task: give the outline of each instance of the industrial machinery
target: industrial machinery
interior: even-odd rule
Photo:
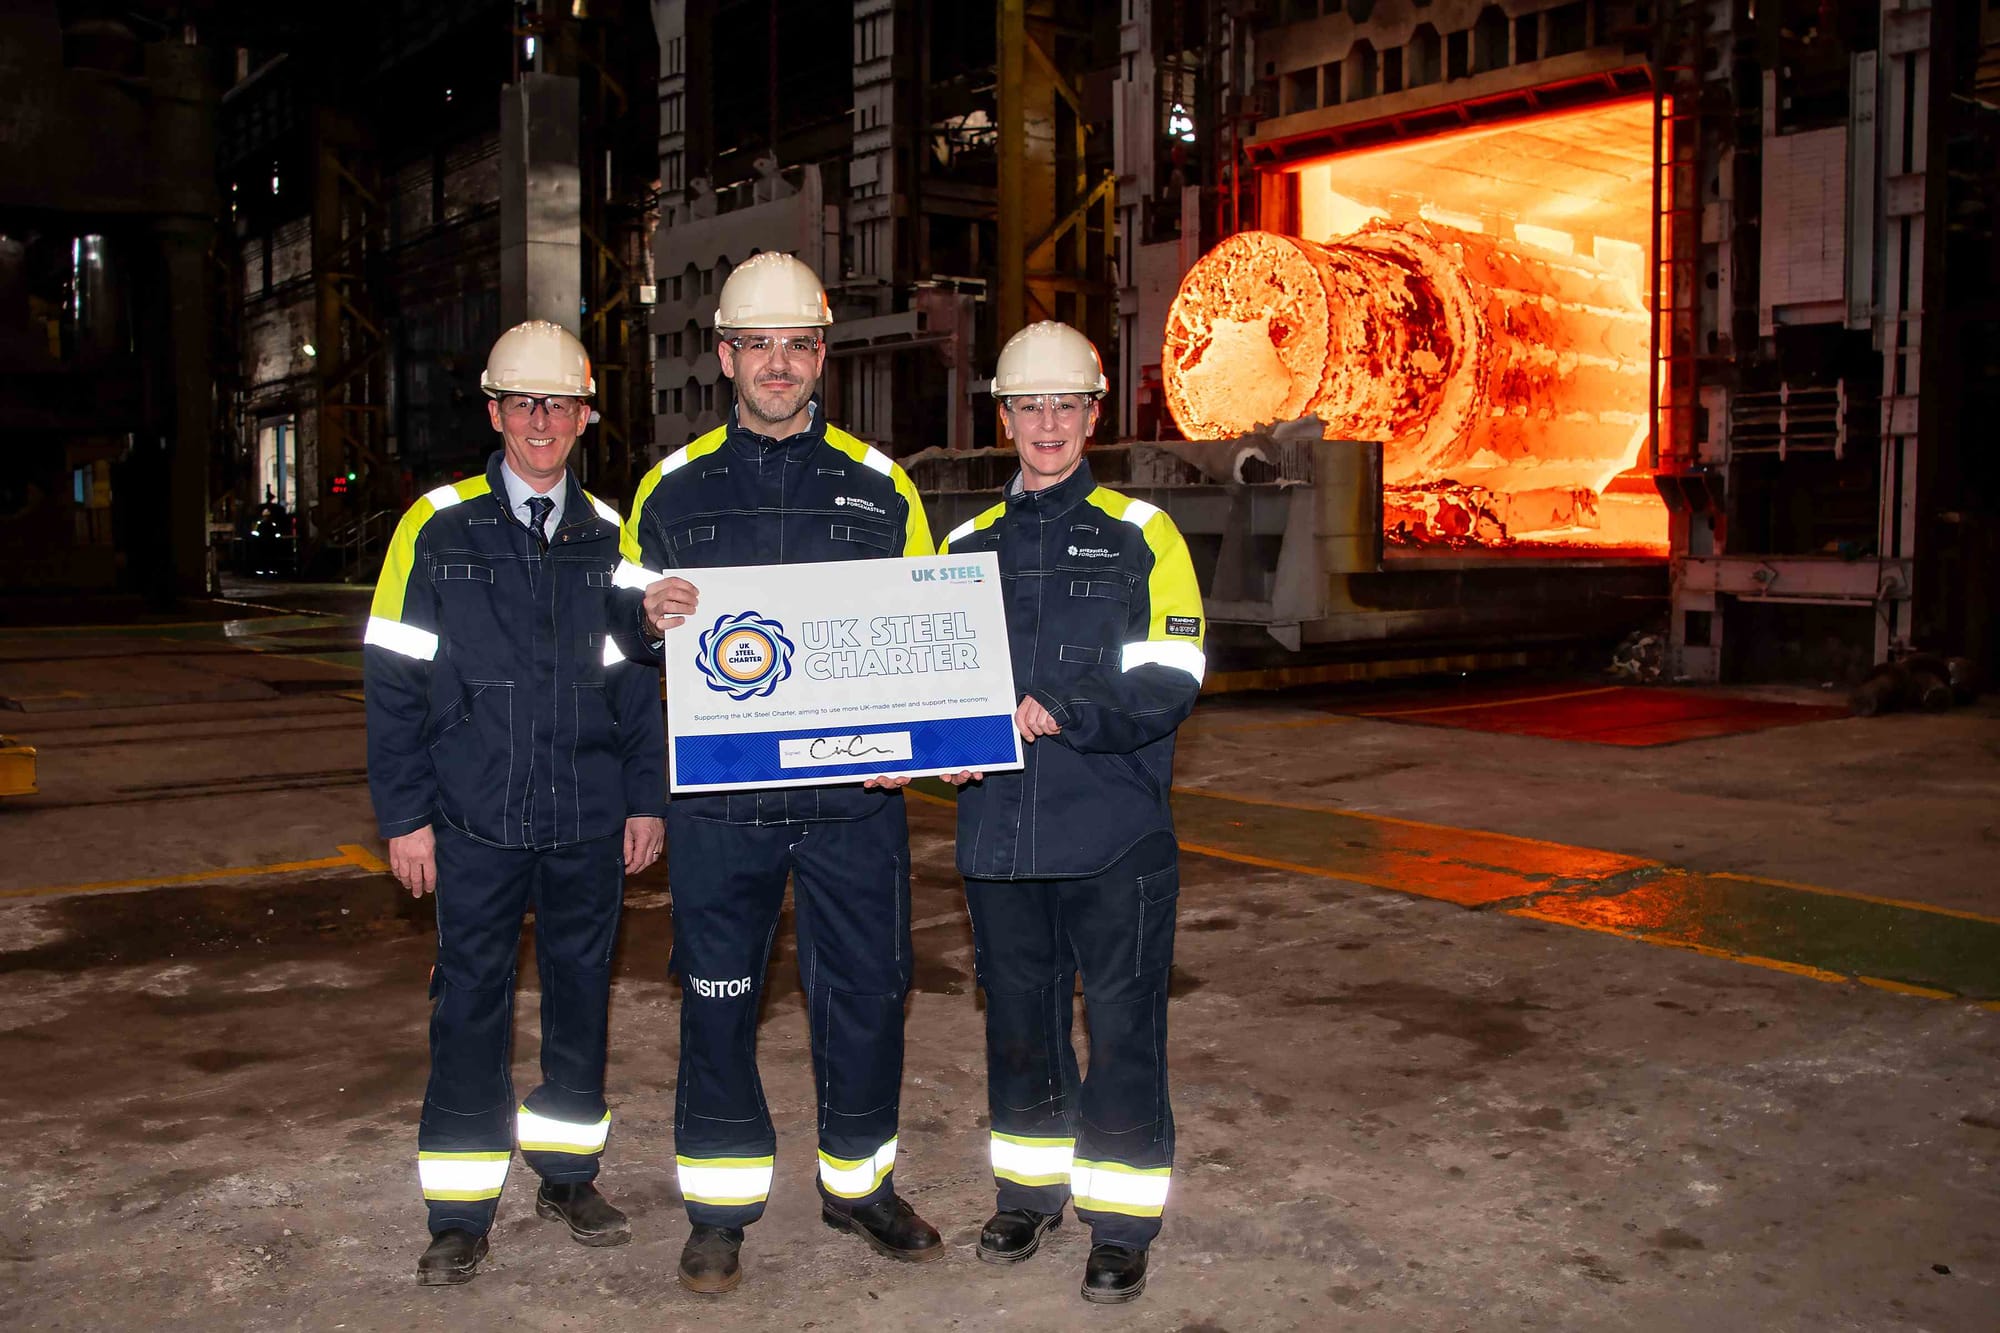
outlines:
[[[35,795],[40,791],[37,782],[37,753],[34,747],[22,743],[10,737],[0,736],[0,797]]]
[[[1304,416],[1332,437],[1380,441],[1385,556],[1377,573],[1326,569],[1324,616],[1299,621],[1299,642],[1406,649],[1405,636],[1480,635],[1490,643],[1601,624],[1610,604],[1666,625],[1670,674],[1689,679],[1859,679],[1871,663],[1917,650],[1995,652],[1996,472],[1975,426],[2000,398],[2000,272],[1993,230],[2000,204],[2000,17],[1986,8],[1897,0],[1870,3],[1566,0],[1278,0],[1250,5],[1132,0],[1121,33],[1119,417],[1154,433],[1222,440]],[[1534,584],[1512,621],[1491,605],[1500,578]],[[1217,618],[1260,608],[1219,594]],[[1383,603],[1425,606],[1422,618],[1381,614]],[[1262,607],[1275,633],[1291,622]]]
[[[1261,232],[1238,233],[1209,253],[1190,272],[1170,313],[1164,355],[1167,405],[1190,438],[1221,438],[1310,413],[1339,437],[1382,440],[1391,530],[1424,539],[1504,540],[1537,533],[1576,544],[1665,549],[1665,508],[1651,495],[1618,533],[1602,535],[1599,498],[1609,483],[1632,467],[1645,442],[1648,322],[1633,277],[1583,257],[1422,222],[1398,226],[1377,223],[1327,246]],[[1440,531],[1427,522],[1423,498],[1455,487],[1499,527],[1488,535],[1475,526]]]
[[[728,399],[704,322],[728,269],[759,249],[793,249],[822,270],[837,310],[824,393],[828,414],[908,462],[943,531],[1005,478],[980,377],[1023,321],[1058,318],[1093,337],[1111,381],[1095,468],[1173,512],[1192,542],[1220,635],[1288,661],[1504,657],[1530,645],[1595,640],[1641,624],[1663,629],[1674,677],[1858,679],[1878,660],[1920,650],[1999,653],[2000,459],[1978,435],[2000,405],[2000,8],[1919,0],[1656,0],[1124,0],[1112,7],[1006,0],[989,10],[912,0],[749,6],[690,0],[661,6],[659,301],[653,311],[657,437],[662,453],[718,421]],[[1379,517],[1365,547],[1350,524],[1361,508]]]

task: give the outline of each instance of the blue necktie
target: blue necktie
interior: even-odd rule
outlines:
[[[549,543],[549,538],[543,527],[554,507],[554,502],[545,496],[536,495],[528,498],[525,502],[532,516],[528,527],[536,539],[539,551],[546,553]]]

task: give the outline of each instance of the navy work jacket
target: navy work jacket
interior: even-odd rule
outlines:
[[[1001,501],[951,532],[942,546],[950,554],[996,551],[1002,580],[1016,691],[1037,698],[1062,729],[1024,746],[1025,769],[988,774],[959,793],[957,859],[961,875],[989,879],[1081,878],[1105,870],[1146,835],[1173,829],[1169,800],[1176,728],[1191,712],[1205,672],[1203,608],[1186,542],[1166,512],[1096,484],[1086,460],[1064,481],[1040,491],[1025,491],[1017,474]]]
[[[823,422],[815,402],[811,427],[779,441],[741,426],[732,405],[730,420],[665,458],[642,478],[624,527],[623,556],[631,567],[624,581],[636,585],[654,573],[676,570],[699,590],[703,567],[777,565],[930,555],[934,553],[926,513],[906,472],[878,448]],[[685,815],[731,823],[770,824],[863,818],[902,795],[855,784],[678,796],[672,799]],[[639,624],[638,593],[629,594],[633,624]]]
[[[380,832],[385,839],[423,828],[436,816],[479,841],[507,848],[549,848],[619,833],[630,816],[665,814],[664,741],[656,672],[627,659],[645,653],[628,617],[612,623],[620,525],[619,515],[567,477],[562,526],[551,535],[546,553],[508,505],[496,450],[484,474],[429,491],[401,519],[378,581],[364,642],[369,781]]]

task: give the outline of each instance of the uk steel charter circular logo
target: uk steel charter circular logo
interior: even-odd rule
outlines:
[[[752,610],[720,618],[698,637],[697,664],[710,688],[740,701],[770,695],[779,683],[790,676],[794,644],[785,636],[782,624]]]

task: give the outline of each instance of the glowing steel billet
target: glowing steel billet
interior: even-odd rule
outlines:
[[[1430,223],[1377,224],[1327,245],[1259,231],[1232,236],[1200,260],[1188,274],[1169,314],[1163,356],[1166,399],[1175,418],[1189,438],[1227,438],[1267,423],[1312,414],[1327,422],[1330,437],[1383,441],[1385,483],[1403,486],[1450,479],[1502,492],[1568,486],[1598,490],[1634,463],[1645,434],[1647,318],[1631,282],[1594,261]]]

